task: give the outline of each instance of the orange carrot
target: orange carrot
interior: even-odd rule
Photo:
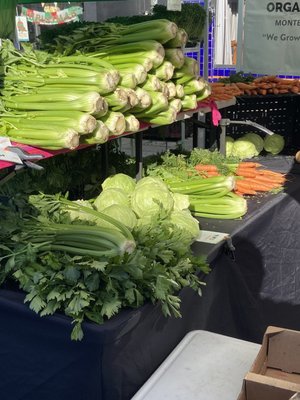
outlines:
[[[246,179],[239,181],[238,180],[237,186],[239,189],[242,188],[251,190],[256,191],[269,191],[275,188],[273,187],[275,186],[268,184],[264,183],[256,182],[255,178],[246,178]]]
[[[283,178],[284,174],[277,172],[276,172],[269,170],[259,170],[259,173],[263,175],[278,176],[282,176]]]
[[[239,186],[238,186],[236,190],[235,188],[235,193],[238,193],[242,195],[256,195],[257,193],[256,191],[248,188],[243,188]]]
[[[207,177],[220,176],[220,174],[218,172],[214,171],[205,171],[207,172],[203,172],[205,173]]]
[[[249,185],[252,190],[261,191],[269,191],[273,189],[274,189],[274,185],[272,185],[264,183],[256,182],[255,180],[251,180],[251,182],[249,178]]]
[[[242,192],[238,190],[234,190],[235,194],[237,194],[239,196],[243,197],[244,193],[242,193]]]
[[[264,183],[263,182],[272,184],[277,185],[279,184],[280,185],[284,183],[285,181],[285,179],[281,178],[277,178],[260,175],[259,174],[256,178],[256,181]]]
[[[250,178],[255,178],[257,175],[255,171],[252,171],[252,169],[248,169],[244,168],[246,169],[238,169],[235,173],[236,175]]]
[[[261,164],[253,162],[249,162],[243,161],[245,162],[241,162],[238,164],[238,168],[244,167],[251,168],[256,168],[261,166]]]
[[[212,172],[212,171],[214,172],[218,172],[218,170],[216,166],[217,165],[211,164],[197,164],[195,167],[195,168],[197,171]]]

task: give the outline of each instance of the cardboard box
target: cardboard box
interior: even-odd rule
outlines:
[[[296,393],[300,392],[300,332],[277,327],[270,326],[266,330],[261,348],[250,370],[245,377],[242,390],[239,396],[238,400],[288,400]]]

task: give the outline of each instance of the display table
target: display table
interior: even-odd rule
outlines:
[[[232,221],[200,220],[203,229],[230,233],[235,247],[235,261],[223,246],[212,246],[195,243],[194,253],[206,253],[213,271],[205,278],[207,286],[203,288],[203,296],[199,297],[192,289],[184,289],[181,294],[183,319],[164,318],[159,307],[148,304],[136,310],[125,310],[101,326],[91,323],[84,324],[84,338],[82,342],[71,342],[70,337],[71,328],[69,318],[59,314],[42,319],[23,304],[24,294],[6,287],[0,290],[0,400],[129,400],[189,331],[203,329],[249,341],[260,342],[267,325],[277,325],[300,330],[300,181],[299,170],[295,167],[285,193],[267,196],[249,202],[249,212],[243,220]],[[287,171],[292,168],[292,160],[283,158],[269,160],[269,165],[275,170]]]

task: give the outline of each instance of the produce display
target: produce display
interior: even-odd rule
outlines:
[[[126,307],[138,307],[148,301],[161,304],[163,315],[180,317],[180,301],[178,294],[182,288],[189,287],[201,293],[202,284],[199,273],[209,273],[208,264],[200,257],[194,257],[190,247],[199,236],[201,226],[195,216],[202,218],[232,219],[241,218],[247,211],[247,197],[264,192],[276,192],[282,189],[286,176],[268,170],[255,162],[244,162],[235,157],[225,157],[219,153],[195,148],[189,155],[176,155],[168,152],[147,167],[146,176],[137,182],[131,176],[118,172],[103,181],[100,194],[89,199],[76,196],[70,201],[68,194],[36,194],[41,189],[23,177],[21,189],[19,184],[3,186],[0,208],[1,227],[0,266],[0,285],[4,282],[16,285],[26,293],[25,301],[31,309],[41,316],[51,315],[58,312],[70,317],[72,324],[72,340],[82,340],[84,333],[83,322],[88,320],[100,325]],[[56,174],[60,175],[59,169],[53,168],[44,189],[48,191],[52,187],[54,193],[62,183],[64,191],[68,190],[67,181],[57,183]],[[90,173],[83,159],[79,169],[86,168],[84,174]],[[72,168],[72,164],[66,160],[66,165]],[[76,177],[76,170],[69,178]],[[72,158],[70,154],[63,157]]]
[[[7,204],[0,203],[1,232],[0,261],[0,284],[6,281],[14,281],[27,293],[25,300],[31,309],[43,316],[50,315],[58,311],[72,318],[72,339],[81,340],[83,336],[82,321],[89,320],[99,324],[117,313],[124,307],[140,307],[145,301],[160,302],[164,315],[180,317],[180,300],[177,294],[182,287],[189,287],[201,293],[202,283],[199,278],[199,272],[208,273],[209,269],[204,259],[192,256],[191,245],[199,233],[199,222],[191,216],[186,204],[172,194],[162,180],[156,177],[146,177],[137,183],[130,177],[124,174],[118,174],[103,181],[101,194],[96,198],[89,201],[83,200],[71,201],[61,195],[31,195],[27,198],[18,196],[7,198]]]
[[[105,143],[110,136],[118,136],[125,132],[134,132],[139,130],[141,121],[152,124],[162,125],[174,123],[180,110],[193,109],[197,107],[197,102],[206,98],[210,93],[209,84],[199,76],[199,66],[196,60],[184,56],[181,46],[185,44],[186,38],[174,23],[164,19],[158,19],[128,26],[113,23],[89,24],[87,28],[78,28],[66,37],[57,37],[54,53],[35,50],[26,46],[22,52],[16,50],[11,42],[5,40],[0,50],[0,59],[3,66],[3,71],[0,80],[1,85],[0,122],[1,135],[10,137],[13,141],[52,150],[63,148],[75,149],[79,144]],[[78,40],[82,31],[84,39]]]
[[[276,134],[264,137],[250,132],[235,140],[227,136],[226,143],[227,156],[197,148],[187,155],[166,153],[156,162],[147,166],[144,177],[137,182],[126,173],[114,173],[103,181],[100,188],[96,172],[87,186],[77,170],[61,178],[61,169],[55,170],[45,180],[44,194],[38,186],[32,187],[32,177],[22,182],[23,190],[12,193],[4,185],[0,205],[0,282],[15,285],[26,293],[25,301],[34,312],[46,316],[59,312],[71,318],[71,339],[80,341],[84,335],[83,322],[88,321],[101,324],[124,308],[137,308],[146,302],[159,303],[165,316],[181,317],[179,291],[187,286],[201,294],[201,276],[209,272],[209,267],[203,258],[194,256],[190,246],[199,238],[201,218],[238,219],[247,214],[247,197],[263,193],[278,193],[286,182],[286,175],[266,169],[258,162],[244,161],[265,152],[276,156],[285,146],[284,138]],[[184,56],[182,48],[189,39],[186,31],[167,19],[147,19],[143,22],[131,24],[105,23],[80,24],[66,35],[57,35],[51,44],[39,51],[25,45],[21,52],[16,50],[10,41],[4,41],[0,50],[0,136],[8,136],[12,141],[51,150],[74,149],[81,144],[105,143],[112,137],[141,130],[140,122],[155,125],[166,125],[175,122],[180,111],[197,109],[199,100],[227,100],[240,95],[299,93],[300,83],[268,76],[259,78],[237,74],[229,79],[209,84],[199,76],[199,65],[196,60]],[[81,182],[73,187],[70,182],[74,177]],[[68,193],[66,180],[75,192]],[[85,194],[78,197],[78,185]]]
[[[242,197],[245,195],[254,195],[265,192],[271,192],[275,193],[283,189],[283,186],[286,180],[284,174],[274,172],[262,167],[260,163],[241,161],[235,157],[226,157],[217,152],[213,152],[203,149],[194,149],[189,156],[179,155],[177,156],[168,152],[161,157],[162,162],[154,164],[147,169],[150,176],[160,176],[167,184],[172,192],[182,195],[188,196],[189,208],[193,215],[200,217],[223,219],[232,219],[239,218],[246,214],[247,210],[247,201]]]
[[[267,76],[255,77],[251,75],[244,75],[241,73],[234,74],[227,78],[222,78],[215,82],[211,83],[212,92],[210,98],[214,100],[228,100],[234,98],[234,97],[243,95],[252,96],[272,94],[276,95],[292,93],[297,95],[300,91],[300,79],[292,79],[280,78],[276,76]]]

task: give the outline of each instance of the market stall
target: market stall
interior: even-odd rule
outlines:
[[[292,156],[276,156],[285,147],[294,151],[299,142],[295,129],[299,108],[298,95],[274,96],[270,94],[265,120],[261,119],[261,110],[252,113],[250,118],[285,137],[276,149],[267,147],[265,137],[249,141],[255,160],[242,168],[244,154],[238,153],[227,159],[217,152],[209,154],[195,151],[194,157],[165,155],[162,163],[145,170],[148,176],[138,181],[123,173],[118,185],[109,187],[117,174],[102,183],[101,193],[91,198],[68,197],[68,188],[64,187],[54,194],[31,192],[26,186],[23,193],[6,191],[0,199],[1,232],[0,259],[0,340],[2,344],[0,368],[0,398],[4,400],[68,399],[129,400],[189,331],[201,329],[259,343],[266,327],[271,324],[300,330],[298,319],[300,299],[297,256],[299,252],[300,185],[299,168]],[[206,125],[197,119],[206,114],[216,128],[215,137],[209,132],[209,147],[220,140],[219,122],[221,117],[236,120],[248,116],[249,110],[238,115],[235,109],[247,103],[247,96],[236,99],[238,88],[224,98],[211,97],[209,84],[198,76],[196,62],[182,58],[178,43],[170,48],[155,43],[157,68],[147,67],[138,78],[124,67],[109,63],[116,60],[115,49],[125,37],[141,33],[139,27],[121,28],[122,38],[111,27],[107,27],[101,57],[95,52],[90,37],[98,26],[77,31],[69,37],[68,49],[76,55],[47,55],[45,66],[39,59],[46,54],[27,50],[24,56],[7,46],[3,96],[2,133],[20,148],[45,159],[83,149],[88,150],[98,144],[103,151],[104,165],[109,163],[106,152],[107,144],[126,135],[134,135],[136,143],[136,170],[138,179],[142,177],[142,132],[153,126],[165,125],[188,118],[194,118],[194,145],[197,144],[197,127]],[[71,111],[87,114],[93,129],[65,133],[61,126],[74,129],[75,118],[62,115],[68,113],[70,104],[75,105]],[[86,90],[74,76],[76,68],[86,77],[97,106],[81,101]],[[155,41],[161,33],[161,23],[172,30],[175,26],[159,20],[147,34]],[[149,91],[151,100],[146,107],[131,93],[140,89]],[[0,161],[0,169],[8,171],[5,181],[14,174],[15,163]],[[163,87],[172,79],[183,88],[181,95]],[[147,43],[140,41],[123,54],[131,53],[131,71],[136,50]],[[209,243],[199,236],[199,221],[201,229],[215,239]],[[166,76],[159,67],[165,60],[173,72]],[[132,111],[135,127],[128,130],[127,111]],[[113,128],[108,119],[109,114],[118,114],[118,123]],[[64,47],[64,37],[57,37],[56,50]],[[100,66],[106,78],[105,85],[95,69]],[[164,44],[174,40],[174,31],[171,36],[160,39]],[[121,218],[120,208],[108,209],[116,204],[126,208]],[[66,84],[73,90],[66,94],[61,93]],[[79,49],[84,51],[84,59],[76,57]],[[278,115],[279,107],[291,116]],[[96,123],[99,127],[99,137],[94,136]],[[260,152],[274,154],[256,158]],[[58,114],[50,118],[49,109]],[[114,44],[109,50],[103,50],[108,44]],[[138,193],[144,186],[148,191]]]

